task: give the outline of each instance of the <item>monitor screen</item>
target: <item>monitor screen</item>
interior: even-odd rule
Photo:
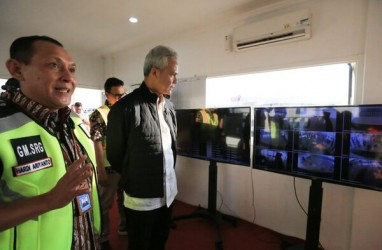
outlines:
[[[234,108],[196,109],[182,109],[176,110],[177,121],[178,123],[177,150],[179,155],[202,159],[212,161],[241,165],[250,166],[250,142],[251,126],[250,122],[251,114],[251,107],[236,107]]]
[[[344,141],[343,164],[343,170],[341,177],[341,181],[344,183],[378,189],[382,189],[382,105],[366,105],[349,108],[346,114],[346,121],[344,129],[344,133],[346,136],[346,140]]]
[[[280,107],[254,108],[254,147],[253,168],[308,178],[313,178],[335,183],[371,189],[382,190],[382,105],[364,105],[360,106],[306,107]]]

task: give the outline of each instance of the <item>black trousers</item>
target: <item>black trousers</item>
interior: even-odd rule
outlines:
[[[128,233],[128,250],[165,250],[165,246],[169,235],[171,223],[172,215],[172,205],[169,209],[166,205],[155,210],[145,211],[139,211],[125,208]]]

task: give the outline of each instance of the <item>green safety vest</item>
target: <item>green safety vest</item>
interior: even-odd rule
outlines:
[[[202,116],[202,122],[205,124],[209,124],[214,126],[218,126],[219,121],[218,119],[218,115],[215,113],[212,114],[212,115],[205,110],[200,110],[200,112]]]
[[[0,202],[5,203],[28,197],[31,197],[43,194],[51,190],[65,173],[66,169],[65,163],[61,148],[57,139],[46,131],[46,130],[21,112],[19,112],[10,116],[0,119],[0,158],[3,164],[3,172],[0,178]],[[0,250],[7,250],[15,249],[20,250],[28,249],[35,250],[43,250],[58,249],[67,250],[71,248],[73,232],[73,205],[70,203],[63,207],[47,212],[14,227],[0,232]],[[83,132],[79,125],[82,121],[77,117],[71,117],[75,124],[74,134],[87,153],[87,154],[95,167],[95,155],[92,142]],[[91,199],[93,211],[94,229],[99,235],[101,226],[100,209],[96,184],[95,170],[92,181],[92,190]],[[46,155],[46,157],[23,165],[18,162],[20,155],[26,157],[33,157],[35,154]]]
[[[98,108],[97,109],[101,115],[106,125],[107,125],[108,119],[108,114],[110,110],[110,108],[105,104]],[[104,167],[110,167],[111,165],[109,161],[107,160],[106,151],[106,137],[105,135],[102,142],[103,154]]]

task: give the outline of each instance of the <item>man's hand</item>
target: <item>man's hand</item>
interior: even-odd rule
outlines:
[[[88,184],[87,179],[91,177],[93,173],[92,168],[90,163],[86,164],[85,161],[87,157],[83,155],[69,166],[68,166],[66,174],[60,179],[56,185],[48,194],[51,198],[52,206],[57,209],[66,205],[74,199],[78,195],[90,192],[90,188]]]
[[[40,215],[52,210],[63,207],[74,200],[77,195],[91,192],[88,184],[87,179],[91,177],[93,173],[91,164],[85,164],[86,156],[82,156],[68,167],[66,172],[52,189],[47,193],[32,197],[18,200],[12,202],[0,204],[0,231],[7,229],[20,224],[28,220],[35,218]]]

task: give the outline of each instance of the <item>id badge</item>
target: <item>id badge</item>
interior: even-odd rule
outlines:
[[[91,197],[89,193],[85,193],[85,194],[78,195],[76,198],[77,206],[79,215],[81,215],[91,210],[92,206],[91,201]],[[88,185],[87,181],[85,181],[79,186],[83,186]]]
[[[85,193],[85,194],[78,195],[76,198],[77,205],[80,216],[81,215],[91,210],[92,207],[91,200],[89,193]]]

